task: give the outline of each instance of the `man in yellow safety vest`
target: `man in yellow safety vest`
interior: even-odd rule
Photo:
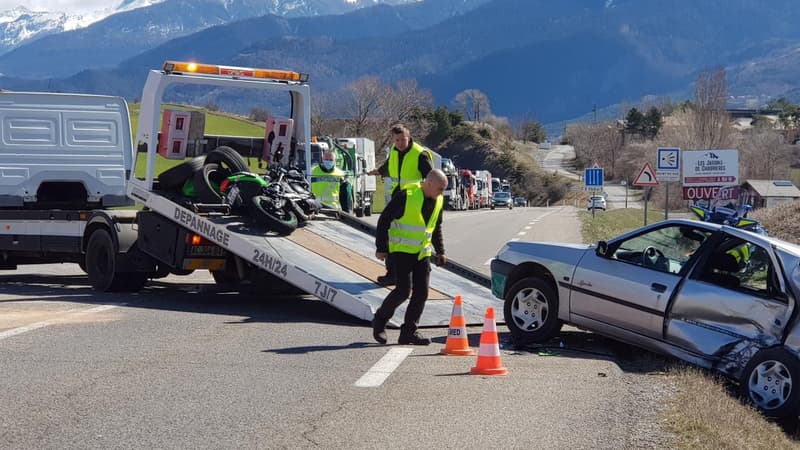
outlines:
[[[337,209],[341,209],[340,200],[340,188],[346,177],[346,173],[342,170],[336,167],[336,160],[335,153],[330,150],[325,150],[320,163],[312,168],[311,181],[312,194],[326,207]]]
[[[396,193],[379,217],[376,233],[376,258],[383,260],[392,255],[396,279],[396,286],[387,296],[375,314],[372,324],[373,328],[373,336],[377,342],[383,344],[387,342],[385,327],[399,305],[410,297],[398,343],[402,345],[429,345],[431,341],[416,330],[428,296],[430,270],[430,259],[436,250],[436,264],[440,266],[446,264],[442,232],[443,193],[449,183],[443,172],[434,168],[428,174],[423,182],[408,186]]]
[[[379,167],[369,172],[370,175],[381,175],[392,186],[384,186],[385,190],[390,193],[390,199],[401,187],[421,182],[433,168],[433,158],[429,150],[413,141],[410,131],[405,125],[397,124],[390,128],[393,144],[389,150],[389,155],[386,161]],[[379,284],[384,285],[394,284],[393,262],[390,257],[386,262],[387,274],[378,278]]]

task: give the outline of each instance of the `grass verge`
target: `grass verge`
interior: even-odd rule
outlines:
[[[678,369],[673,376],[678,387],[678,393],[669,400],[664,415],[665,428],[677,437],[677,448],[694,449],[798,449],[798,444],[785,434],[777,424],[768,421],[754,409],[743,404],[728,393],[724,385],[725,381],[713,377],[693,368]]]
[[[675,361],[671,373],[677,388],[677,394],[666,400],[665,411],[662,416],[665,430],[674,434],[679,448],[694,449],[800,449],[796,436],[790,437],[776,424],[767,420],[755,410],[741,402],[726,389],[726,382],[700,370]],[[583,242],[592,242],[609,239],[643,225],[643,210],[617,209],[595,214],[594,219],[590,212],[582,211],[577,214],[582,222]]]

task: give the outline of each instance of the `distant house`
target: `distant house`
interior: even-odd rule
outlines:
[[[791,181],[781,180],[747,180],[742,184],[742,189],[745,193],[748,199],[748,203],[755,208],[770,207],[786,202],[800,199],[800,190]]]

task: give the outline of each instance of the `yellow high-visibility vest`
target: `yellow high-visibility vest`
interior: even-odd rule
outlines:
[[[433,157],[430,150],[414,142],[406,152],[403,161],[402,167],[398,170],[400,163],[400,152],[394,145],[390,148],[388,170],[392,185],[391,190],[398,186],[404,189],[406,185],[418,183],[423,180],[423,176],[419,169],[419,158],[422,152],[427,152],[432,165],[433,163]]]
[[[325,172],[318,164],[312,168],[311,185],[311,190],[315,197],[324,205],[338,209],[340,209],[339,195],[340,195],[339,186],[347,173],[336,167],[330,172]]]
[[[389,252],[394,253],[399,253],[419,254],[419,260],[431,256],[433,252],[432,243],[432,235],[443,206],[443,197],[439,194],[432,213],[426,224],[422,214],[424,195],[420,184],[405,187],[403,193],[407,196],[403,217],[392,221],[389,231]]]

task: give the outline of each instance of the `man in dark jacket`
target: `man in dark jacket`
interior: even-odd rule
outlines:
[[[434,248],[436,252],[436,263],[440,266],[446,263],[444,252],[442,225],[443,193],[447,186],[447,179],[443,172],[437,169],[432,169],[421,184],[412,185],[398,191],[381,214],[377,225],[376,242],[376,257],[384,261],[391,253],[396,277],[396,286],[387,296],[376,313],[372,323],[374,340],[384,345],[387,341],[385,327],[399,305],[410,297],[399,339],[398,344],[429,345],[431,340],[423,336],[416,330],[428,296],[430,261]]]
[[[413,141],[410,134],[410,130],[404,125],[398,124],[391,127],[391,132],[393,144],[390,148],[387,160],[379,167],[369,172],[370,175],[380,175],[391,180],[391,187],[384,188],[390,192],[390,197],[397,193],[403,186],[421,182],[433,168],[432,156],[429,150]],[[395,280],[392,258],[387,258],[386,262],[387,274],[377,278],[380,285],[393,285]]]

